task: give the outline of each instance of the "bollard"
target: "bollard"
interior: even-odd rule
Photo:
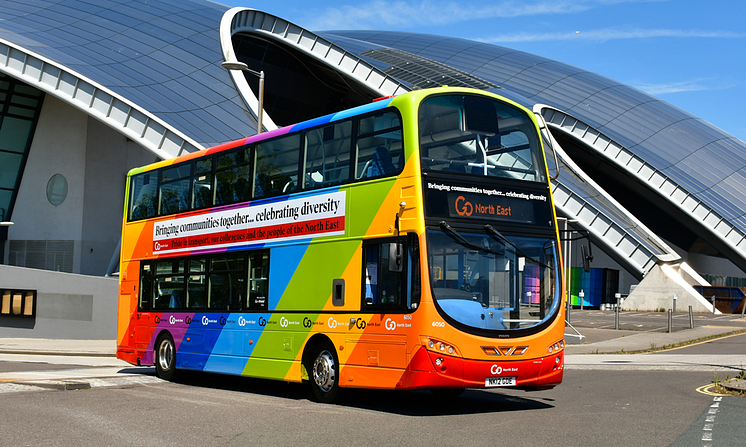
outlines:
[[[673,304],[672,309],[673,307],[673,311],[674,315],[676,312],[676,308],[677,296],[675,293],[673,296]]]
[[[618,305],[615,309],[615,330],[619,330],[619,320],[620,308]]]
[[[615,315],[615,329],[619,331],[619,316],[621,301],[620,303],[621,298],[621,294],[619,293],[615,293],[616,302]]]
[[[672,331],[672,309],[668,309],[667,314],[668,312],[668,333],[671,333]]]
[[[716,296],[714,295],[712,295],[712,303],[713,309],[712,313],[715,314],[716,312]]]
[[[689,307],[689,328],[692,329],[693,329],[693,312],[691,304]]]

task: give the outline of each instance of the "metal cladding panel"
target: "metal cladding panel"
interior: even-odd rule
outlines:
[[[5,0],[0,7],[0,34],[12,42],[84,77],[164,120],[180,113],[199,116],[202,123],[198,133],[192,126],[178,130],[187,134],[199,134],[198,141],[226,141],[222,122],[204,109],[206,103],[216,104],[230,115],[245,116],[242,103],[232,101],[238,95],[227,74],[199,84],[192,81],[203,71],[224,70],[218,65],[222,58],[217,30],[222,16],[228,7],[205,1],[181,1],[165,0],[154,3],[108,2],[83,2],[76,0],[58,0],[35,5],[20,0]],[[65,95],[95,95],[91,89],[75,90],[76,76],[64,72],[60,91]],[[251,122],[247,120],[242,125],[231,127],[229,140],[254,132]],[[94,101],[92,113],[100,115],[102,106]],[[40,78],[46,85],[50,85],[48,70]],[[216,84],[223,84],[225,88],[216,88]]]

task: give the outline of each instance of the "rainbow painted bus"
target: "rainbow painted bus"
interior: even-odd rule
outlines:
[[[330,403],[344,387],[406,390],[427,388],[440,395],[455,395],[466,388],[513,387],[527,390],[550,389],[563,381],[564,313],[558,231],[541,136],[535,115],[508,99],[479,90],[445,87],[415,91],[133,170],[128,174],[121,251],[117,357],[135,365],[154,365],[159,378],[170,379],[182,369],[309,383],[317,400]]]

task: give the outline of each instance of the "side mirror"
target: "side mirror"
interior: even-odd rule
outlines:
[[[399,243],[389,243],[389,272],[403,272],[403,244]]]

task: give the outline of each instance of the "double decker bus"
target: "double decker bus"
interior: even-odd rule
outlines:
[[[466,388],[513,387],[529,390],[548,389],[560,383],[563,375],[564,321],[558,232],[541,136],[535,115],[510,100],[479,90],[446,87],[420,90],[135,169],[128,174],[121,251],[117,357],[135,365],[154,365],[159,378],[170,379],[182,369],[309,383],[317,400],[330,403],[344,387],[379,389],[431,389],[437,394],[454,395]]]

